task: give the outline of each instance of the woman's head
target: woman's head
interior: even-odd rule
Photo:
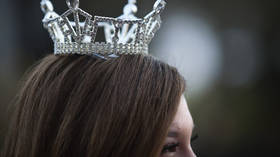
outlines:
[[[17,96],[16,109],[13,122],[7,142],[5,152],[5,156],[16,156],[41,157],[45,156],[66,157],[76,156],[93,157],[113,157],[128,156],[139,157],[137,156],[154,157],[160,154],[171,124],[178,114],[177,110],[182,102],[185,83],[183,79],[176,69],[150,56],[144,55],[124,55],[117,58],[104,59],[87,56],[74,55],[70,56],[59,56],[49,55],[34,67],[29,73],[20,92]]]

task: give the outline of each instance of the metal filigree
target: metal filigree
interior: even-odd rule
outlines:
[[[43,21],[44,27],[48,30],[51,37],[55,44],[54,49],[54,54],[84,54],[89,55],[96,54],[100,54],[105,56],[113,54],[117,55],[124,54],[129,54],[148,53],[148,46],[150,42],[159,28],[161,23],[160,15],[166,4],[165,0],[157,0],[151,12],[143,18],[138,18],[134,15],[137,11],[136,0],[128,0],[128,4],[124,7],[122,15],[116,18],[109,17],[95,16],[94,17],[86,12],[79,8],[79,0],[66,0],[66,3],[69,9],[60,16],[56,13],[50,0],[41,0],[41,8],[45,15]],[[104,27],[105,42],[96,42],[96,35],[100,27]]]

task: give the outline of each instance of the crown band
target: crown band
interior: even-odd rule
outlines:
[[[81,54],[90,55],[92,52],[106,56],[112,54],[120,55],[123,54],[129,54],[148,53],[148,45],[128,44],[122,44],[122,43],[114,45],[109,43],[100,43],[97,42],[93,43],[84,43],[80,44],[76,43],[56,43],[55,46],[55,54],[65,54],[63,55],[70,54]]]

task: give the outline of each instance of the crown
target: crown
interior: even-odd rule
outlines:
[[[79,8],[79,0],[73,0],[71,3],[70,0],[66,0],[69,9],[60,16],[55,12],[52,3],[48,0],[41,0],[41,8],[45,15],[43,20],[43,25],[48,31],[54,43],[54,54],[84,54],[88,55],[97,54],[105,56],[113,55],[128,54],[148,53],[148,46],[157,31],[160,27],[161,22],[160,15],[166,4],[165,0],[157,0],[154,5],[153,10],[143,18],[138,18],[134,15],[137,11],[136,0],[128,0],[128,4],[124,7],[122,15],[116,18],[99,16],[93,16]],[[105,42],[96,42],[97,31],[103,30],[101,28],[102,26],[104,30]]]

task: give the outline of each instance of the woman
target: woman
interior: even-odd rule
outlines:
[[[30,71],[17,98],[16,109],[4,152],[4,157],[75,157],[79,156],[88,157],[121,157],[125,156],[138,157],[167,157],[171,156],[178,157],[191,157],[195,156],[191,149],[190,140],[192,132],[193,124],[183,93],[185,88],[185,82],[176,69],[148,55],[125,55],[107,60],[86,56],[75,55],[67,56],[48,55]]]
[[[49,0],[43,0],[41,6],[46,15],[43,21],[55,43],[55,55],[48,55],[30,71],[25,80],[22,89],[16,98],[16,109],[4,152],[4,157],[124,157],[195,157],[190,144],[193,122],[183,95],[185,87],[184,79],[175,68],[164,63],[147,54],[148,44],[161,22],[159,16],[166,3],[162,0],[158,0],[155,4],[153,11],[142,20],[131,15],[135,9],[134,1],[130,0],[124,11],[124,15],[118,18],[111,18],[96,16],[94,18],[79,8],[79,1],[75,0],[72,4],[69,0],[66,1],[69,8],[61,17],[53,11],[53,6]],[[104,26],[105,30],[106,43],[95,43],[96,32],[98,26]],[[86,17],[86,23],[80,23],[79,14]],[[70,22],[67,18],[70,14],[74,14],[74,22]]]

